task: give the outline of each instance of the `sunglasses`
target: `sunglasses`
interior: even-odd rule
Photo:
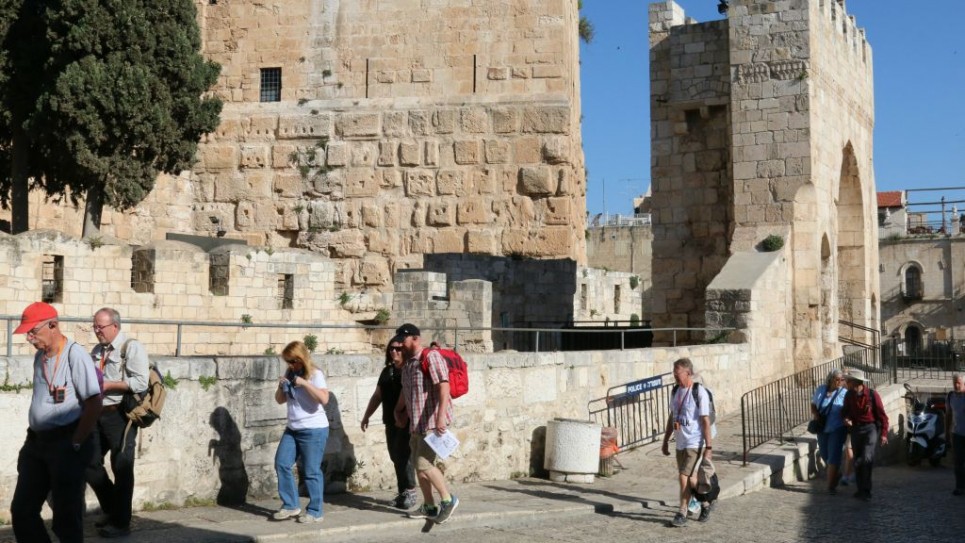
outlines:
[[[390,352],[402,352],[403,348],[400,346],[392,346],[388,348]]]
[[[297,359],[284,359],[284,360],[286,364],[291,365],[301,362],[301,360]]]

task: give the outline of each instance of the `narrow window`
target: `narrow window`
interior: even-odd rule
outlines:
[[[210,255],[209,278],[209,290],[212,295],[219,296],[227,296],[229,292],[229,256],[225,254]]]
[[[277,67],[275,68],[262,68],[260,71],[260,102],[277,102],[281,100],[282,77],[281,68]]]
[[[584,311],[588,309],[587,292],[587,284],[580,284],[580,308]]]
[[[908,267],[905,273],[905,297],[911,299],[921,299],[923,294],[922,292],[921,271],[914,265]]]
[[[44,255],[42,262],[42,268],[41,272],[42,282],[42,301],[46,303],[58,303],[63,301],[63,279],[64,257],[60,255]]]
[[[293,294],[294,290],[293,279],[293,274],[282,274],[278,276],[277,285],[277,296],[281,309],[293,309]]]
[[[132,254],[131,287],[135,292],[144,293],[154,293],[154,265],[153,252],[149,251],[137,251]]]
[[[614,292],[613,305],[615,314],[620,314],[621,285],[614,285]]]

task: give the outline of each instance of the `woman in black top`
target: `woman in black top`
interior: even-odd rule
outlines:
[[[396,427],[394,417],[394,409],[402,392],[402,367],[405,362],[402,353],[402,338],[395,337],[389,343],[386,350],[385,364],[361,422],[361,428],[363,432],[368,428],[370,417],[381,404],[382,410],[382,417],[385,428],[387,448],[395,469],[399,493],[393,501],[395,507],[407,510],[412,508],[417,504],[416,477],[410,461],[409,434],[408,425],[404,428]]]

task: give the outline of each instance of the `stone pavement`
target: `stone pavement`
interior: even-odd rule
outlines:
[[[386,505],[392,496],[390,492],[371,492],[326,496],[325,521],[320,525],[302,525],[291,521],[273,522],[266,519],[281,504],[277,499],[257,501],[238,508],[220,507],[198,507],[135,513],[131,541],[150,543],[201,542],[219,543],[236,542],[309,541],[353,535],[365,540],[385,531],[443,530],[452,525],[465,526],[483,522],[512,523],[589,513],[640,513],[643,508],[670,512],[676,502],[677,490],[672,457],[662,456],[659,442],[617,455],[622,468],[610,478],[597,477],[593,484],[555,483],[543,479],[527,478],[513,480],[453,484],[452,488],[462,503],[448,524],[436,526],[429,522],[405,518],[401,512]],[[754,450],[753,464],[741,466],[741,430],[739,414],[718,420],[719,435],[715,441],[715,460],[722,486],[721,499],[730,498],[806,474],[808,449],[813,449],[813,440],[804,436],[795,444],[767,444]],[[0,527],[0,543],[13,542],[11,526]],[[92,517],[86,531],[89,541],[98,541]]]

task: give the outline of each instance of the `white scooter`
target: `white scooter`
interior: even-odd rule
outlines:
[[[932,396],[923,402],[916,393],[906,384],[905,387],[908,392],[905,397],[910,403],[906,421],[907,459],[908,466],[918,466],[926,458],[931,466],[938,466],[946,453],[946,445],[944,415],[945,409],[945,398],[941,396]]]

